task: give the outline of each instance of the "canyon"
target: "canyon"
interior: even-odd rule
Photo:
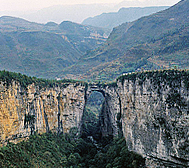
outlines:
[[[161,70],[159,71],[153,71],[133,73],[120,76],[116,82],[108,84],[96,83],[88,83],[76,81],[74,82],[64,82],[54,83],[53,85],[41,86],[34,82],[23,87],[20,81],[12,79],[9,83],[5,80],[1,80],[0,85],[0,134],[1,144],[5,144],[8,141],[18,142],[28,137],[36,132],[41,133],[52,131],[59,133],[64,133],[69,132],[70,128],[77,127],[80,131],[83,120],[82,118],[87,100],[91,93],[95,91],[102,93],[105,99],[105,102],[100,117],[101,131],[103,136],[111,135],[116,136],[120,135],[125,137],[129,150],[137,152],[146,158],[146,167],[185,167],[189,166],[189,91],[189,72],[185,70]]]

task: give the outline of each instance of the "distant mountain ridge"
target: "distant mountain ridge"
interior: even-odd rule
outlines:
[[[97,16],[88,18],[83,21],[82,24],[87,25],[89,25],[99,27],[108,28],[113,29],[113,28],[118,26],[122,24],[122,23],[129,22],[133,21],[140,18],[140,17],[145,16],[158,12],[162,10],[164,10],[168,8],[168,6],[160,6],[158,7],[139,7],[121,8],[118,12],[104,13],[102,14]]]
[[[107,41],[104,45],[97,49],[93,50],[89,52],[80,59],[78,63],[70,68],[68,68],[61,72],[62,76],[67,77],[71,76],[76,78],[98,80],[112,80],[123,73],[132,72],[138,70],[146,69],[169,68],[173,67],[174,65],[180,68],[189,68],[189,6],[189,0],[184,0],[171,7],[163,11],[147,16],[141,18],[137,20],[130,23],[125,23],[113,29]]]
[[[0,70],[7,69],[5,70],[20,72],[29,75],[40,77],[51,78],[53,73],[73,64],[76,63],[81,56],[83,54],[88,50],[92,49],[99,46],[100,44],[104,43],[109,34],[109,30],[106,30],[101,28],[97,28],[90,26],[86,26],[79,24],[71,22],[63,22],[59,25],[53,22],[45,24],[40,24],[32,22],[19,18],[12,17],[4,16],[0,18]]]
[[[68,21],[68,20],[73,22],[80,23],[86,18],[91,16],[95,16],[104,12],[116,11],[117,9],[118,8],[115,9],[113,4],[110,5],[106,4],[99,4],[95,3],[97,4],[85,4],[65,5],[57,5],[44,8],[40,10],[35,11],[27,14],[20,14],[19,16],[31,21],[34,21],[40,23],[44,23],[52,21],[57,23],[61,23],[63,21]]]
[[[44,23],[51,22],[55,22],[59,24],[63,21],[70,21],[78,23],[82,23],[83,20],[87,18],[92,17],[99,15],[103,13],[113,12],[117,12],[120,8],[124,7],[128,8],[129,7],[137,7],[158,6],[170,6],[179,1],[177,0],[155,0],[157,1],[147,0],[143,1],[139,0],[126,0],[126,1],[111,3],[112,2],[104,3],[102,2],[98,3],[86,1],[87,4],[79,4],[79,2],[77,2],[78,4],[67,5],[61,1],[54,1],[54,4],[59,4],[47,7],[38,6],[38,8],[42,8],[40,9],[33,9],[27,10],[25,7],[23,11],[4,11],[4,10],[0,8],[0,16],[4,16],[5,15],[19,17],[33,22]],[[20,8],[22,7],[21,5]]]

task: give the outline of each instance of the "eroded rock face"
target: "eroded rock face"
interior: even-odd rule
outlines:
[[[189,90],[187,81],[188,77],[183,78],[183,74],[181,72],[167,71],[150,73],[139,74],[139,78],[134,74],[129,77],[123,77],[122,80],[118,80],[116,85],[112,86],[106,85],[91,85],[87,91],[87,95],[89,95],[91,91],[99,91],[104,95],[105,99],[104,108],[101,115],[101,127],[103,135],[117,135],[121,130],[126,140],[129,149],[143,155],[146,159],[146,163],[147,167],[187,167],[189,163]]]
[[[168,81],[168,78],[163,79],[161,76],[158,80],[151,78],[143,80],[137,78],[134,80],[130,80],[126,79],[118,82],[119,93],[121,101],[121,105],[122,127],[124,136],[128,145],[129,149],[141,154],[148,159],[146,163],[148,167],[168,167],[175,166],[180,167],[189,165],[189,91],[185,84],[183,80],[178,80]]]
[[[13,81],[9,86],[2,82],[0,84],[0,135],[1,143],[8,139],[11,139],[28,136],[36,131],[40,133],[49,132],[47,131],[67,132],[72,127],[80,127],[81,117],[82,117],[85,100],[84,96],[85,94],[85,87],[80,83],[61,84],[56,86],[52,87],[39,88],[39,86],[29,85],[27,89],[22,88],[18,82]]]
[[[19,83],[14,81],[8,85],[2,82],[0,84],[0,133],[1,143],[8,139],[15,139],[28,136],[36,131],[40,133],[51,131],[64,132],[68,132],[71,127],[80,127],[82,123],[82,117],[86,101],[92,91],[97,91],[102,93],[105,98],[104,108],[101,114],[100,120],[102,135],[114,135],[123,134],[126,140],[129,149],[143,155],[146,159],[146,163],[148,167],[185,167],[189,166],[189,80],[188,72],[170,71],[164,71],[160,72],[153,72],[134,74],[120,77],[117,82],[112,85],[90,84],[86,87],[81,82],[63,84],[58,84],[52,87],[40,87],[33,84],[29,85],[27,89],[22,88]]]

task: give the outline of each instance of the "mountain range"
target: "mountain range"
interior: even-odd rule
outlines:
[[[82,22],[82,24],[87,25],[112,29],[122,24],[122,23],[129,22],[136,20],[143,16],[145,16],[164,10],[168,8],[168,6],[157,6],[153,7],[136,7],[126,8],[122,8],[117,12],[105,13],[101,13],[103,14],[94,17],[90,17],[86,19]]]
[[[88,50],[94,49],[104,43],[110,32],[109,30],[94,27],[90,26],[86,26],[68,21],[65,21],[60,24],[57,24],[53,22],[49,22],[46,24],[40,24],[32,22],[27,21],[23,19],[8,16],[0,17],[0,70],[7,69],[5,70],[20,72],[29,75],[48,78],[52,76],[50,72],[55,72],[60,70],[77,62],[80,57]]]
[[[64,21],[59,24],[53,22],[49,22],[45,24],[41,24],[27,21],[23,19],[6,16],[0,17],[0,70],[6,70],[18,72],[33,76],[47,78],[70,78],[82,80],[111,81],[123,73],[145,70],[176,67],[184,69],[189,67],[189,13],[189,0],[183,0],[175,5],[167,9],[151,15],[142,17],[134,21],[124,23],[117,27],[116,26],[110,34],[110,29],[99,28],[92,26],[87,26],[69,21]]]
[[[189,68],[189,12],[189,0],[183,0],[175,5],[163,11],[161,11],[152,15],[143,17],[135,21],[129,23],[125,23],[115,28],[114,28],[106,42],[106,43],[99,48],[91,51],[86,54],[80,58],[79,62],[72,66],[67,68],[63,71],[59,73],[59,77],[70,77],[78,79],[107,80],[113,80],[118,76],[124,73],[132,72],[138,70],[144,70],[164,68],[169,68],[176,66],[183,69],[185,68]]]
[[[51,22],[52,21],[58,23],[58,24],[62,22],[63,21],[68,21],[68,20],[73,22],[80,23],[85,19],[89,17],[92,17],[100,14],[104,12],[107,12],[116,11],[119,9],[118,7],[114,8],[114,4],[76,4],[74,5],[56,5],[48,7],[43,8],[39,10],[27,11],[22,12],[14,11],[0,11],[0,16],[8,15],[18,17],[23,18],[30,21],[34,22],[43,23]]]
[[[80,4],[77,2],[78,4],[65,4],[65,2],[61,1],[56,1],[52,2],[53,6],[36,6],[34,10],[31,6],[23,5],[22,4],[19,0],[20,4],[19,6],[15,2],[15,11],[9,11],[5,9],[3,11],[3,5],[0,9],[0,16],[5,16],[5,15],[23,18],[32,22],[45,23],[53,21],[59,24],[63,21],[70,21],[78,23],[82,23],[84,19],[105,13],[112,12],[116,12],[121,8],[125,7],[126,8],[131,7],[164,6],[170,6],[179,1],[177,0],[165,0],[154,0],[156,1],[148,0],[142,0],[144,1],[138,0],[127,0],[122,2],[114,3],[109,3],[111,2],[105,3],[93,3],[88,1],[88,3],[86,4]]]

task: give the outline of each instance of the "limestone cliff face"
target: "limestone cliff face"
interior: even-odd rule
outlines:
[[[42,88],[33,84],[30,85],[26,88],[21,87],[19,82],[12,81],[12,83],[8,85],[4,82],[0,82],[0,135],[1,143],[8,139],[16,139],[20,137],[28,136],[35,131],[42,133],[54,130],[60,132],[66,132],[72,127],[80,127],[80,122],[82,117],[85,100],[85,86],[80,83],[76,83],[58,84],[52,87],[46,87]]]
[[[83,83],[79,82],[71,83],[61,83],[42,87],[39,85],[31,84],[24,87],[14,79],[8,86],[6,82],[0,82],[0,138],[2,143],[9,139],[17,139],[20,137],[26,137],[32,134],[36,131],[40,133],[51,131],[64,132],[68,132],[71,127],[78,127],[79,129],[82,124],[82,117],[87,99],[93,91],[101,92],[105,98],[103,110],[100,116],[100,120],[102,135],[114,135],[123,134],[126,140],[129,149],[141,154],[146,158],[146,163],[148,167],[185,167],[189,166],[189,71],[180,71],[167,70],[163,71],[159,71],[125,75],[120,77],[116,83],[107,85],[97,84],[89,84],[87,88]]]
[[[135,77],[135,79],[126,79],[118,80],[118,90],[121,101],[121,113],[123,133],[129,149],[141,154],[147,158],[147,165],[150,167],[166,167],[165,165],[182,167],[189,166],[189,88],[186,87],[188,77],[184,79],[180,78],[179,76],[175,78],[170,74],[165,72],[164,77],[160,76],[152,77],[147,77],[148,74],[143,75],[143,78]]]

